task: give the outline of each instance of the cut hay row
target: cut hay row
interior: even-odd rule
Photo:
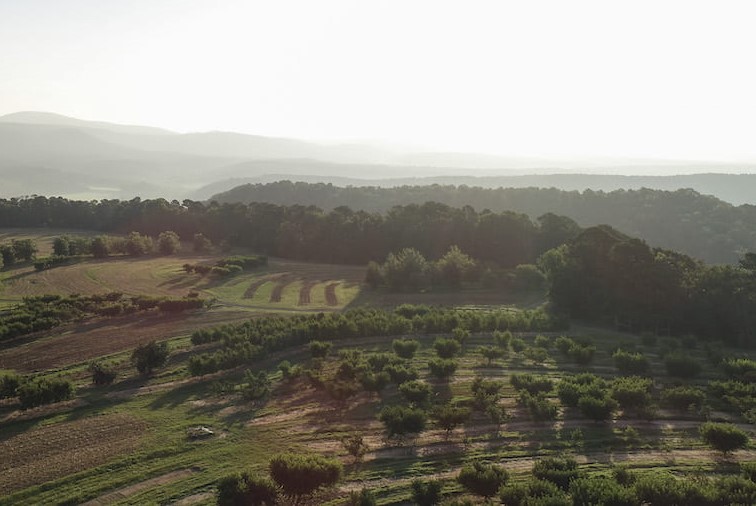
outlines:
[[[340,283],[330,283],[325,288],[325,294],[327,305],[332,306],[338,306],[338,300],[336,294],[336,288]]]
[[[305,280],[303,285],[300,290],[299,296],[299,300],[298,305],[300,306],[309,305],[311,301],[311,290],[313,286],[318,282],[310,280]]]
[[[278,283],[273,289],[270,296],[270,303],[280,303],[282,298],[282,294],[285,288],[293,282],[293,279],[286,277],[282,277]]]
[[[246,290],[243,296],[244,299],[253,299],[259,287],[271,280],[271,278],[265,277],[252,282]]]

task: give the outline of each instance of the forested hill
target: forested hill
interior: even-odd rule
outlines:
[[[386,211],[394,206],[433,201],[456,207],[471,206],[478,210],[489,209],[496,212],[507,210],[526,214],[534,218],[549,212],[569,217],[585,227],[606,223],[627,234],[642,238],[654,246],[676,250],[710,263],[735,263],[744,251],[756,251],[756,206],[748,205],[734,206],[711,196],[703,195],[688,189],[673,191],[643,189],[606,192],[588,190],[582,191],[564,191],[553,188],[487,188],[449,185],[407,186],[391,188],[367,187],[339,187],[328,184],[295,183],[283,181],[275,183],[243,185],[212,197],[219,202],[264,202],[282,205],[313,205],[326,209],[347,206],[355,210]]]

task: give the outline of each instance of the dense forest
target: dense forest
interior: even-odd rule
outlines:
[[[395,207],[385,214],[354,211],[342,206],[327,213],[314,206],[280,206],[266,203],[228,204],[135,199],[131,200],[74,201],[61,198],[32,197],[27,199],[0,200],[0,227],[41,227],[74,228],[121,233],[134,231],[154,236],[168,229],[187,239],[200,232],[217,244],[225,241],[232,245],[248,247],[261,253],[295,259],[330,263],[365,264],[373,259],[383,261],[390,252],[409,247],[417,249],[430,260],[440,258],[454,244],[476,259],[506,267],[533,262],[542,253],[577,235],[581,229],[569,218],[546,214],[533,221],[527,215],[510,212],[476,212],[472,207],[454,208],[442,204],[430,203]]]
[[[431,201],[455,207],[472,206],[477,210],[489,209],[495,212],[510,211],[525,214],[533,218],[549,213],[570,217],[583,227],[607,224],[629,235],[642,238],[652,245],[680,251],[710,263],[736,263],[743,251],[756,249],[756,206],[748,205],[735,206],[711,196],[702,195],[692,190],[663,191],[651,189],[604,191],[564,191],[553,188],[487,188],[449,185],[405,186],[390,188],[368,187],[339,187],[328,184],[295,183],[283,181],[275,183],[242,185],[212,198],[221,203],[243,202],[266,202],[281,205],[314,205],[327,210],[343,206],[371,212],[385,212],[398,205],[419,204]]]

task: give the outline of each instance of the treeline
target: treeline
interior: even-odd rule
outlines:
[[[369,187],[339,187],[329,184],[282,181],[274,183],[242,185],[212,198],[222,203],[266,202],[281,205],[314,205],[328,210],[343,206],[370,212],[387,212],[395,206],[436,202],[455,207],[473,206],[476,210],[489,209],[496,213],[507,210],[535,217],[548,213],[567,216],[584,227],[607,224],[627,234],[644,239],[652,245],[679,251],[710,263],[736,263],[741,250],[756,250],[756,205],[734,206],[721,200],[686,189],[667,191],[650,189],[605,191],[565,191],[554,188],[489,188],[446,185],[404,186],[391,188]]]
[[[165,231],[173,231],[181,237],[192,237],[199,232],[216,244],[226,241],[231,245],[243,246],[264,254],[296,259],[334,263],[365,264],[371,260],[383,260],[390,252],[411,246],[432,260],[440,257],[454,244],[477,260],[494,262],[506,268],[533,262],[539,254],[578,234],[580,229],[571,219],[545,213],[534,222],[527,215],[510,212],[475,211],[472,207],[458,208],[432,203],[392,208],[386,215],[340,208],[327,213],[316,207],[292,206],[286,207],[263,203],[243,204],[227,204],[134,199],[130,201],[71,201],[61,198],[32,197],[27,199],[0,199],[0,227],[64,227],[122,233],[135,232],[153,237]]]
[[[425,334],[451,332],[456,329],[472,332],[501,330],[522,331],[537,331],[558,330],[566,327],[566,322],[541,311],[477,310],[452,309],[435,307],[403,305],[392,311],[376,309],[359,309],[346,312],[288,317],[271,317],[255,319],[236,325],[226,325],[215,328],[196,331],[191,337],[192,343],[196,345],[212,342],[223,342],[222,348],[216,351],[192,356],[189,362],[189,370],[194,375],[206,374],[250,363],[265,356],[271,352],[317,340],[328,341],[364,337],[402,335],[414,332]]]
[[[23,298],[22,302],[0,315],[0,342],[40,331],[52,329],[67,322],[95,316],[111,317],[156,309],[165,312],[178,312],[205,307],[206,300],[197,297],[174,298],[142,296],[125,296],[117,291],[108,294],[87,296],[75,295],[64,296],[56,295],[48,295]]]
[[[742,346],[754,346],[756,338],[756,255],[747,253],[738,266],[707,266],[681,253],[650,247],[643,241],[626,236],[607,226],[588,228],[573,240],[544,254],[537,263],[550,281],[550,299],[555,310],[560,311],[572,318],[606,322],[631,331],[676,334],[689,333]]]

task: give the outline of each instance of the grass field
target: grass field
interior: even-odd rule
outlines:
[[[571,453],[591,472],[602,472],[621,462],[642,473],[669,470],[676,472],[713,473],[726,472],[739,461],[756,459],[754,450],[737,451],[729,461],[703,445],[696,432],[703,416],[659,410],[652,421],[620,414],[609,423],[593,423],[571,409],[562,409],[556,422],[531,422],[526,412],[514,403],[515,394],[507,382],[502,403],[512,418],[498,428],[480,414],[449,435],[432,425],[412,441],[386,440],[376,414],[382,406],[396,402],[399,392],[392,386],[379,396],[362,393],[343,405],[298,379],[293,383],[275,382],[273,394],[264,402],[243,401],[238,395],[215,393],[213,384],[221,379],[239,382],[241,372],[235,371],[197,378],[188,377],[184,364],[191,346],[185,338],[172,341],[173,357],[167,368],[149,380],[134,375],[124,353],[109,356],[121,374],[119,381],[110,387],[91,387],[82,366],[72,364],[57,371],[79,383],[79,403],[30,411],[21,416],[11,404],[0,407],[4,427],[0,444],[14,448],[11,464],[23,467],[25,479],[4,478],[0,485],[13,493],[0,502],[10,504],[44,503],[69,499],[119,504],[160,504],[183,499],[182,504],[213,504],[213,482],[234,469],[264,469],[270,455],[287,450],[316,452],[341,458],[348,472],[339,486],[318,500],[338,504],[338,498],[367,486],[376,492],[381,505],[406,501],[413,477],[436,477],[447,482],[446,492],[460,491],[453,478],[464,463],[478,458],[501,462],[516,478],[526,476],[537,456]],[[537,372],[559,380],[564,374],[586,370],[565,360],[553,348],[545,364],[535,364],[514,351],[488,368],[476,347],[493,342],[490,334],[475,334],[467,345],[457,373],[449,383],[428,378],[427,361],[433,357],[433,336],[414,336],[423,344],[412,363],[433,386],[436,399],[469,400],[471,382],[476,375],[507,380],[515,372]],[[81,466],[62,472],[59,466],[45,466],[33,441],[48,433],[54,436],[56,448],[75,453],[92,444],[76,427],[101,427],[109,419],[138,428],[122,438],[118,447],[108,451],[106,460],[80,458]],[[650,358],[657,390],[674,381],[665,375],[657,347],[641,347],[638,337],[583,328],[578,335],[590,332],[599,348],[595,362],[587,370],[606,377],[616,375],[609,353],[619,343],[633,343]],[[356,467],[341,446],[341,437],[358,430],[371,448],[363,463]],[[276,354],[255,365],[256,370],[266,370],[277,381],[276,363],[284,359],[300,364],[308,361],[306,349],[298,348]],[[339,349],[357,346],[366,351],[389,351],[390,338],[340,342]],[[188,441],[184,430],[197,424],[211,427],[217,435],[205,441]],[[707,367],[694,385],[718,376],[715,368]],[[107,431],[96,443],[107,448],[112,437]],[[733,419],[733,415],[714,411],[713,418]],[[695,349],[695,355],[703,362],[703,352]],[[521,335],[530,344],[534,334]],[[734,419],[750,432],[753,427]]]

